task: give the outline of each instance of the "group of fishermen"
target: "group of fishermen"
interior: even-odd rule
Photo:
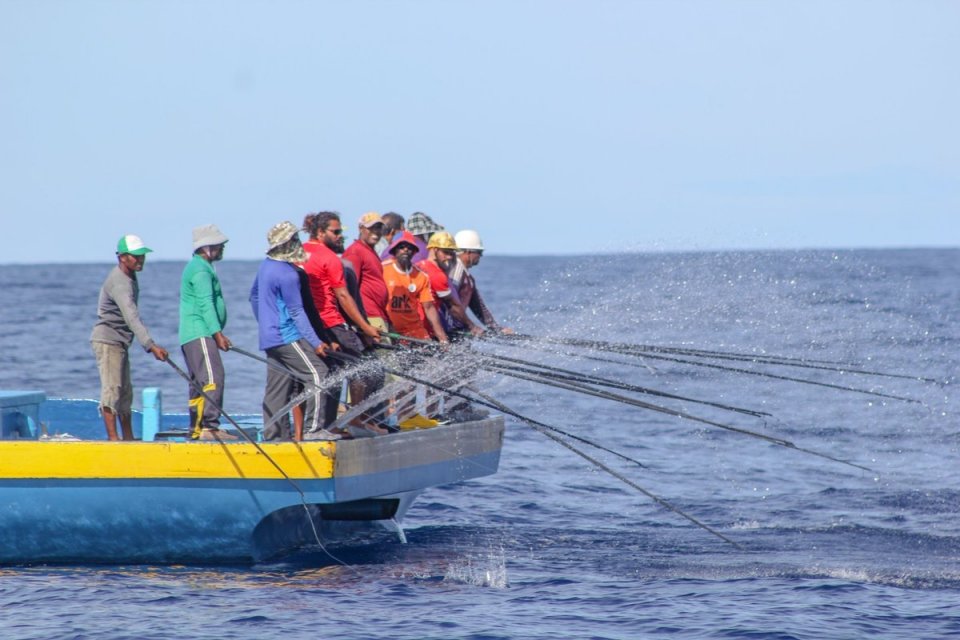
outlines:
[[[351,404],[357,405],[384,384],[384,373],[375,352],[393,336],[445,344],[458,335],[481,335],[485,330],[511,332],[498,324],[484,302],[469,269],[479,264],[484,248],[478,232],[464,229],[453,236],[424,213],[416,212],[407,220],[395,213],[365,213],[358,221],[359,238],[345,249],[343,224],[337,212],[307,214],[302,227],[310,238],[302,243],[299,228],[289,220],[272,226],[267,234],[267,250],[250,291],[249,301],[258,324],[259,344],[268,364],[263,406],[264,440],[333,440],[386,434],[392,427],[364,413],[341,427],[333,427],[340,406],[341,384],[330,385],[328,373],[350,362],[363,364],[352,368],[347,385]],[[182,272],[180,295],[179,340],[189,379],[190,438],[197,440],[233,440],[237,437],[220,429],[225,375],[220,353],[234,346],[224,333],[228,315],[214,263],[222,259],[228,238],[213,224],[193,229],[193,256]],[[97,320],[90,338],[101,378],[100,410],[109,440],[132,440],[132,387],[128,349],[134,338],[159,361],[168,361],[169,352],[155,342],[138,314],[138,274],[150,250],[137,235],[124,235],[117,244],[117,266],[108,275],[100,291]],[[289,411],[292,402],[294,423],[291,430]]]

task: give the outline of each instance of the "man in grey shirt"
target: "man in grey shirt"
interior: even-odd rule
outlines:
[[[117,247],[118,265],[110,272],[100,291],[98,305],[98,319],[93,329],[90,340],[96,358],[101,381],[100,411],[103,418],[109,440],[119,440],[116,423],[119,417],[123,440],[133,440],[132,418],[131,411],[133,394],[128,349],[135,336],[145,350],[153,354],[157,360],[166,361],[169,352],[154,342],[140,318],[138,307],[139,288],[136,273],[143,269],[146,256],[151,251],[137,235],[125,235],[119,241]]]

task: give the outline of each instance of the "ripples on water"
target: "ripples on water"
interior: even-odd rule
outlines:
[[[356,550],[342,557],[349,566],[324,567],[323,552],[307,553],[290,563],[248,567],[13,567],[0,569],[0,605],[4,638],[475,637],[676,637],[755,638],[949,637],[960,634],[960,519],[954,386],[792,369],[777,372],[921,399],[914,404],[656,361],[601,363],[524,350],[511,355],[592,371],[676,393],[769,411],[777,416],[765,423],[698,406],[672,405],[871,467],[870,473],[675,418],[525,383],[489,380],[486,389],[519,412],[593,438],[647,464],[645,470],[602,456],[603,461],[744,546],[740,551],[694,527],[518,423],[510,424],[500,474],[427,492],[407,515],[408,544]],[[527,333],[714,349],[749,350],[860,363],[867,367],[954,381],[957,369],[960,250],[685,254],[573,258],[486,258],[476,273],[488,302],[502,320]],[[96,397],[97,379],[87,340],[106,265],[0,266],[1,388],[42,388],[51,396]],[[155,337],[169,348],[175,346],[177,288],[181,263],[149,262],[142,276],[142,312]],[[257,263],[228,261],[219,267],[231,315],[227,333],[239,346],[255,347],[255,330],[245,297]],[[264,376],[258,366],[228,356],[228,410],[257,412]],[[167,409],[178,409],[185,391],[175,374],[134,349],[134,384],[162,386]]]

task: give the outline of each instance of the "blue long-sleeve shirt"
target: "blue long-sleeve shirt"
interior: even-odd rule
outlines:
[[[304,337],[314,349],[319,346],[321,341],[312,327],[304,309],[300,288],[300,280],[296,268],[292,264],[267,258],[261,264],[251,290],[249,298],[253,312],[259,326],[259,348],[263,350],[295,342]]]

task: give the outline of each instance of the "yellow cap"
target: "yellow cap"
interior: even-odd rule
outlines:
[[[359,225],[368,228],[373,226],[376,224],[384,222],[382,218],[379,213],[371,211],[364,214],[359,220]]]

